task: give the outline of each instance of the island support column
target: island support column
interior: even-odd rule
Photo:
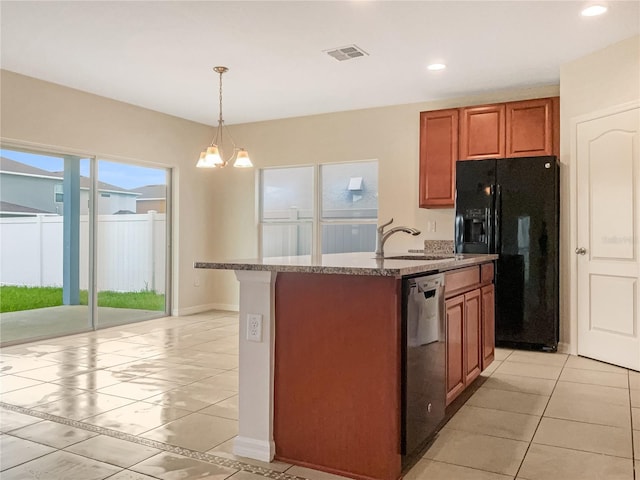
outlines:
[[[238,435],[234,440],[233,454],[268,462],[274,458],[275,450],[273,431],[275,316],[275,283],[277,272],[261,271],[235,270],[235,274],[240,284],[239,315],[239,418]],[[262,342],[247,341],[247,314],[258,314],[262,316]]]

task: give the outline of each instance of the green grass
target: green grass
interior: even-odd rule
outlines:
[[[62,305],[62,289],[53,287],[29,287],[7,286],[0,286],[0,313],[41,308],[52,306]]]
[[[0,286],[0,313],[42,308],[62,305],[62,288],[50,287]],[[165,307],[165,298],[163,294],[158,294],[152,291],[127,292],[99,291],[98,296],[98,306],[105,307],[138,309],[145,310],[163,311]],[[88,305],[88,294],[86,290],[80,290],[80,304]]]
[[[162,294],[158,294],[152,291],[126,292],[100,291],[98,294],[98,306],[105,307],[123,308],[164,311],[165,307],[165,296]]]

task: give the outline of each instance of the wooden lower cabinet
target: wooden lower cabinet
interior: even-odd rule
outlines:
[[[487,264],[482,266],[482,281],[479,270],[472,268],[457,270],[447,274],[446,286],[449,290],[449,298],[445,300],[447,339],[446,346],[447,350],[446,385],[447,385],[446,404],[449,405],[466,387],[472,383],[493,360],[495,348],[494,285],[489,283],[493,281],[493,264]]]
[[[449,299],[445,301],[447,333],[447,386],[446,405],[450,404],[469,384],[480,375],[482,367],[482,345],[481,298],[480,289],[476,289],[470,292]]]
[[[482,371],[494,360],[495,354],[495,289],[493,284],[481,288],[482,321]]]
[[[480,375],[482,366],[482,348],[481,307],[481,299],[480,290],[477,289],[464,295],[465,312],[464,325],[464,349],[466,353],[465,380],[466,386],[474,380]]]
[[[446,377],[446,383],[447,387],[446,400],[447,405],[463,391],[466,385],[465,358],[463,345],[464,341],[464,312],[465,308],[464,295],[460,295],[445,301],[446,319],[446,336],[447,340],[446,347],[447,368]]]

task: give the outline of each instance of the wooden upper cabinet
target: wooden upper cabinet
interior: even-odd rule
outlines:
[[[423,208],[449,208],[455,205],[455,169],[457,160],[495,159],[517,157],[559,155],[559,97],[538,99],[424,112],[420,113],[420,163],[419,186],[419,206]]]
[[[421,112],[420,117],[420,165],[419,188],[419,207],[444,208],[453,206],[455,197],[455,163],[458,158],[458,128],[459,116],[458,109]]]
[[[466,160],[492,158],[505,158],[505,104],[497,104],[462,108],[460,122],[460,160]]]
[[[520,157],[552,155],[556,153],[554,138],[554,124],[558,125],[554,120],[558,113],[558,97],[506,103],[506,157]]]

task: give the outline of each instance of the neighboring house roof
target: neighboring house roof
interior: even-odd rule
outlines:
[[[166,193],[167,185],[147,185],[130,190],[133,192],[137,192],[141,195],[135,200],[166,200]]]
[[[99,191],[118,193],[129,195],[138,196],[139,194],[130,190],[125,189],[105,182],[97,181]],[[91,185],[91,180],[89,177],[81,176],[80,179],[80,185],[82,189],[89,189]],[[52,175],[59,178],[63,178],[65,172],[51,172]]]
[[[31,176],[36,176],[48,178],[56,178],[60,176],[50,171],[45,170],[22,163],[4,157],[0,157],[0,172],[26,175]]]
[[[50,212],[26,206],[16,204],[4,201],[0,201],[0,212],[5,213],[17,213],[40,214],[51,214],[57,212]]]
[[[64,172],[53,172],[41,169],[0,156],[0,172],[17,175],[34,176],[43,178],[58,179],[62,180],[64,176]],[[140,196],[138,192],[126,189],[104,182],[98,181],[98,191],[119,193],[125,195]],[[91,179],[81,175],[80,180],[81,189],[89,189],[91,185]]]

